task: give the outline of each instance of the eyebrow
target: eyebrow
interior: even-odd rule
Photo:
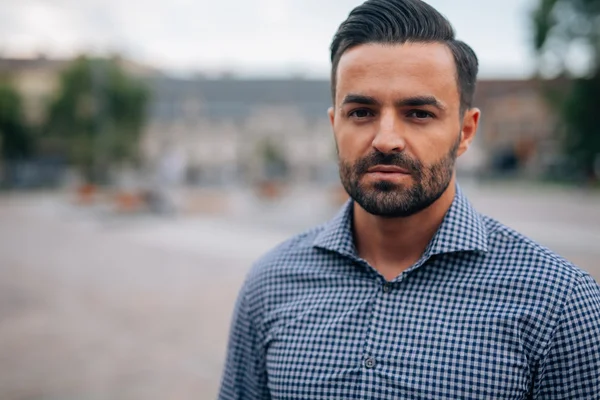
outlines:
[[[411,106],[415,107],[424,106],[432,106],[440,110],[444,111],[448,108],[433,96],[415,96],[402,99],[395,102],[395,107],[402,107]],[[380,105],[380,102],[376,99],[374,97],[356,94],[347,94],[342,102],[342,106],[346,104]]]
[[[349,94],[344,97],[344,98],[342,102],[342,105],[349,104],[353,104],[374,105],[379,105],[379,102],[374,98],[370,96],[361,95],[355,94]]]

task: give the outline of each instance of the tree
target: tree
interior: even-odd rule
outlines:
[[[1,156],[4,161],[15,161],[22,160],[30,156],[32,149],[32,139],[25,124],[23,115],[22,102],[20,95],[8,82],[0,83],[0,140]]]
[[[138,160],[139,138],[145,122],[147,104],[149,92],[142,82],[131,77],[120,67],[118,59],[93,59],[83,56],[75,60],[71,66],[61,75],[60,92],[50,107],[46,131],[47,139],[57,143],[60,150],[72,164],[78,167],[87,180],[92,182],[105,179],[108,167],[117,162],[130,161],[134,162]]]
[[[267,179],[277,179],[286,175],[288,171],[287,161],[281,149],[277,145],[272,138],[266,136],[259,145],[263,163],[264,172]]]
[[[596,170],[600,156],[600,0],[538,0],[538,4],[532,15],[533,29],[533,44],[539,56],[539,73],[551,72],[572,78],[572,83],[568,92],[561,100],[552,102],[558,109],[564,126],[563,147],[564,152],[576,169],[589,177],[598,178]],[[574,59],[578,65],[572,65]]]

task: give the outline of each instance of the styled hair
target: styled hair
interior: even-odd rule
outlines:
[[[473,50],[463,42],[455,39],[455,32],[451,24],[446,18],[430,5],[420,0],[368,0],[351,11],[348,17],[339,27],[330,46],[332,67],[331,72],[331,88],[333,100],[335,104],[336,83],[338,64],[343,54],[348,50],[359,45],[372,43],[387,44],[403,44],[408,42],[419,43],[444,43],[451,51],[455,61],[457,73],[457,84],[459,89],[461,114],[472,106],[478,70],[478,59]]]

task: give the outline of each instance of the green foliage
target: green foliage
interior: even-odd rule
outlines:
[[[279,147],[274,143],[273,139],[267,137],[262,140],[259,147],[263,161],[263,167],[268,178],[279,178],[283,176],[287,173],[287,160]]]
[[[71,163],[79,167],[88,179],[93,180],[101,178],[111,164],[124,161],[136,161],[138,157],[139,138],[146,118],[146,107],[149,95],[148,89],[139,81],[126,74],[116,59],[109,60],[80,57],[61,76],[60,92],[50,107],[49,118],[46,130],[48,140],[58,143],[61,151]]]
[[[534,31],[533,34],[534,48],[538,51],[542,49],[547,39],[550,32],[557,22],[552,12],[556,4],[557,0],[540,0],[537,8],[532,12],[533,27]]]
[[[23,114],[21,95],[9,84],[5,82],[0,84],[0,146],[2,159],[7,160],[17,160],[26,158],[31,154],[32,148],[32,139],[25,124]]]
[[[564,138],[565,151],[570,157],[574,165],[587,176],[591,176],[594,172],[594,165],[596,161],[596,157],[600,157],[600,72],[593,77],[577,79],[573,84],[570,96],[566,99],[563,111],[563,117],[567,127]]]
[[[580,173],[592,176],[594,169],[594,164],[600,155],[600,0],[538,0],[538,5],[532,14],[533,32],[533,45],[542,61],[549,53],[561,61],[561,75],[574,75],[564,67],[570,50],[575,44],[588,52],[589,65],[587,72],[580,76],[573,76],[569,91],[561,99],[554,93],[550,99],[550,104],[554,105],[560,114],[564,128],[563,137],[563,151]]]
[[[265,138],[261,144],[261,150],[263,158],[266,163],[283,163],[284,159],[279,148],[275,144],[271,138]]]

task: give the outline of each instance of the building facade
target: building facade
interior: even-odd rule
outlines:
[[[299,182],[305,181],[329,182],[337,179],[335,146],[326,110],[331,104],[328,83],[323,81],[283,80],[179,80],[165,78],[153,81],[154,98],[150,113],[150,119],[142,147],[148,160],[158,160],[166,150],[175,146],[185,151],[192,182],[215,184],[254,182],[278,177]]]
[[[186,152],[190,170],[198,172],[193,177],[199,182],[250,181],[264,179],[268,174],[267,158],[264,153],[265,142],[276,149],[287,163],[289,178],[301,181],[328,181],[337,180],[335,146],[326,110],[332,104],[328,80],[237,80],[229,78],[209,80],[178,80],[170,78],[162,78],[153,83],[155,97],[150,115],[151,119],[143,145],[149,160],[159,157],[161,151],[170,146],[180,146]],[[483,80],[478,83],[474,105],[482,110],[482,115],[479,132],[471,148],[458,162],[458,170],[465,174],[497,169],[499,160],[508,156],[514,159],[514,169],[533,175],[537,175],[557,152],[556,133],[557,119],[542,93],[540,83],[534,80]]]
[[[188,182],[198,184],[238,184],[278,178],[302,182],[337,182],[336,149],[326,109],[332,105],[329,80],[287,79],[236,79],[231,77],[183,79],[170,77],[150,68],[124,60],[119,60],[131,74],[145,79],[152,93],[147,122],[140,145],[147,166],[159,165],[162,159],[176,153],[185,159]],[[501,159],[512,158],[515,168],[533,175],[539,174],[558,155],[557,132],[558,120],[541,91],[543,82],[533,80],[480,80],[476,91],[475,105],[483,110],[480,129],[471,149],[459,159],[458,168],[463,174],[496,169]],[[64,60],[51,60],[40,58],[25,60],[0,58],[0,77],[9,76],[23,96],[27,119],[34,124],[43,121],[48,104],[58,89],[60,72],[69,64]],[[565,86],[564,81],[556,86]]]

